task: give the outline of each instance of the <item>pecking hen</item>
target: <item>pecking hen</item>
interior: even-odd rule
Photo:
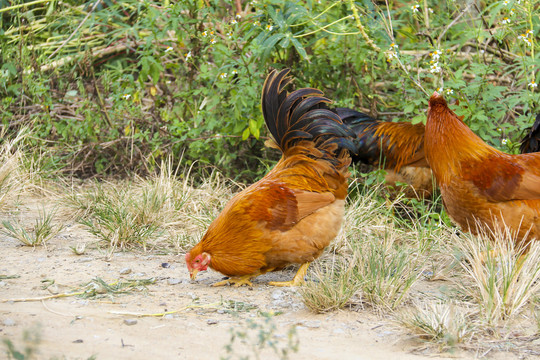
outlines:
[[[533,239],[540,239],[540,153],[509,155],[489,146],[470,130],[467,126],[448,106],[444,98],[435,92],[430,99],[425,134],[425,154],[440,189],[444,205],[451,218],[465,230],[477,234],[482,228],[491,230],[508,226],[517,242],[525,245]]]
[[[348,167],[351,161],[349,151],[355,151],[354,134],[333,111],[327,109],[328,99],[324,98],[321,91],[310,88],[299,89],[289,94],[285,88],[291,81],[288,69],[278,73],[274,70],[267,78],[262,91],[262,108],[265,121],[275,143],[282,153],[282,157],[272,170],[260,180],[234,196],[210,226],[201,240],[185,257],[190,276],[193,280],[198,272],[211,268],[230,278],[214,284],[214,286],[230,284],[237,286],[245,284],[251,285],[250,279],[267,272],[279,270],[290,264],[302,264],[293,280],[286,282],[271,282],[270,285],[283,286],[297,285],[302,281],[310,263],[321,255],[324,249],[339,233],[344,214],[344,205],[348,187]]]

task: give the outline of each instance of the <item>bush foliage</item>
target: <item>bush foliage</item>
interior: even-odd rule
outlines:
[[[310,86],[320,88],[339,105],[352,107],[386,119],[417,122],[424,122],[428,96],[437,89],[450,99],[459,101],[455,108],[473,130],[490,143],[506,151],[514,151],[517,139],[539,111],[538,36],[540,2],[536,0],[488,0],[483,2],[439,1],[286,1],[268,0],[227,2],[215,0],[156,1],[142,0],[42,1],[0,0],[0,114],[4,141],[14,137],[23,126],[33,129],[28,145],[37,151],[44,166],[69,172],[82,177],[130,172],[147,173],[170,153],[202,169],[206,165],[218,166],[227,176],[252,180],[266,170],[265,160],[278,157],[275,151],[265,149],[262,142],[267,135],[260,109],[260,91],[268,69],[290,67],[299,87]]]

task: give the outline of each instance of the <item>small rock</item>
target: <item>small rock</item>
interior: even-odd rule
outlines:
[[[332,330],[332,333],[335,334],[344,334],[345,332],[346,331],[342,328],[336,328]]]
[[[173,319],[174,317],[174,315],[172,314],[167,314],[163,316],[163,318],[168,319]]]
[[[73,343],[83,343],[83,340],[81,339],[76,339],[78,340],[74,340]]]
[[[273,308],[289,308],[291,307],[291,303],[289,301],[283,300],[276,300],[272,301]]]
[[[2,281],[0,281],[0,287],[4,287],[6,284],[6,282]]]
[[[175,278],[172,278],[168,279],[168,284],[171,285],[176,285],[182,282],[182,280]]]
[[[300,326],[301,325],[308,328],[320,328],[321,324],[321,321],[317,320],[312,320],[314,321],[304,321],[300,322]]]
[[[277,300],[281,300],[284,296],[284,291],[280,290],[276,290],[272,292],[272,299]]]
[[[137,324],[138,321],[135,319],[125,319],[124,321],[124,325],[125,324],[129,326]]]
[[[15,324],[16,324],[14,320],[10,318],[5,318],[3,322],[4,326],[15,326]]]
[[[219,314],[223,314],[226,312],[222,309],[218,309],[217,312]]]
[[[166,302],[162,302],[158,305],[161,306],[167,306]]]
[[[212,319],[208,319],[207,322],[208,325],[214,325],[218,323],[218,320]]]
[[[169,268],[170,266],[170,264],[165,262],[161,264],[161,267],[164,268]]]
[[[126,275],[131,273],[132,271],[132,269],[130,268],[125,268],[121,270],[120,271],[120,275]]]
[[[93,261],[93,258],[89,257],[86,257],[78,259],[75,261],[82,263],[89,262]]]

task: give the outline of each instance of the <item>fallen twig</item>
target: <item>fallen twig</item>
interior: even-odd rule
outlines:
[[[119,315],[124,315],[140,317],[162,317],[166,315],[171,314],[178,313],[186,310],[190,308],[209,308],[216,307],[221,304],[221,302],[217,302],[215,303],[200,305],[196,304],[188,305],[180,309],[171,311],[168,311],[160,313],[139,313],[127,312],[109,311],[109,313]]]
[[[24,298],[8,299],[4,299],[0,300],[0,302],[4,303],[9,302],[24,302],[41,301],[50,299],[68,297],[81,295],[85,293],[87,291],[83,291],[81,292],[65,293],[61,293],[53,295],[46,296],[33,298]]]

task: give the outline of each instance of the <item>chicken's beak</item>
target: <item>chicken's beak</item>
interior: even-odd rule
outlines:
[[[190,276],[191,280],[195,280],[198,272],[200,271],[196,269],[192,269],[190,273]]]

